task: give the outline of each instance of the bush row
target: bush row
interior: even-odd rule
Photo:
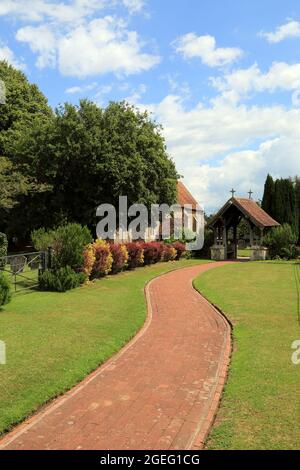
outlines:
[[[185,245],[179,242],[172,244],[165,244],[161,242],[148,242],[112,243],[102,240],[97,240],[92,244],[88,245],[84,250],[84,255],[83,271],[88,279],[95,279],[100,278],[110,273],[116,274],[126,269],[133,269],[141,266],[154,264],[161,261],[167,262],[180,259],[185,252]]]
[[[37,230],[32,233],[32,239],[35,249],[45,251],[51,246],[53,251],[51,266],[47,271],[40,275],[40,289],[45,290],[50,290],[62,292],[78,286],[88,280],[98,279],[111,273],[116,274],[126,269],[133,269],[141,266],[154,264],[160,261],[166,262],[180,259],[185,252],[185,245],[178,241],[166,243],[156,241],[152,242],[142,242],[112,243],[99,239],[93,242],[88,228],[75,223],[62,226],[55,230],[47,231],[43,229]]]

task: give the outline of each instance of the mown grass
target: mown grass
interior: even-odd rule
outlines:
[[[291,344],[296,339],[300,339],[300,328],[298,320],[298,296],[295,279],[294,264],[287,262],[255,262],[229,265],[203,274],[195,282],[196,288],[225,312],[233,323],[234,350],[228,380],[216,422],[207,443],[208,449],[300,449],[300,367],[293,364],[291,360],[292,351]]]
[[[105,278],[93,284],[64,293],[29,292],[15,295],[11,303],[0,310],[0,340],[5,341],[7,350],[7,365],[0,365],[0,434],[10,429],[12,425],[18,423],[50,399],[68,390],[115,353],[134,336],[144,322],[146,314],[146,304],[144,294],[145,283],[156,276],[176,268],[199,264],[200,260],[184,260],[179,262],[163,263]]]
[[[252,251],[252,249],[250,248],[246,248],[244,249],[238,249],[238,257],[251,257]]]

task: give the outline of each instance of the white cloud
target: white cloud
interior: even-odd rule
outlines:
[[[146,85],[144,84],[140,84],[137,88],[132,91],[131,95],[130,95],[124,99],[126,101],[130,103],[135,105],[140,102],[141,99],[144,94],[146,93],[147,89]]]
[[[0,16],[11,16],[11,17],[26,21],[39,22],[47,20],[54,21],[61,23],[71,23],[78,22],[100,10],[108,4],[108,0],[74,0],[70,3],[67,4],[63,2],[51,2],[44,0],[2,0],[0,4]]]
[[[189,33],[177,39],[174,43],[177,52],[183,55],[183,57],[187,59],[194,58],[201,58],[202,63],[211,67],[224,66],[232,63],[242,57],[243,52],[240,48],[232,47],[222,48],[216,46],[216,41],[214,37],[209,35],[198,36],[194,33]]]
[[[11,65],[18,69],[25,69],[25,67],[24,63],[23,63],[16,58],[14,53],[9,47],[5,45],[0,42],[0,61],[4,60],[8,62]]]
[[[236,101],[252,92],[262,92],[266,91],[271,92],[286,90],[291,91],[300,89],[300,63],[290,65],[284,62],[274,62],[271,66],[268,72],[264,73],[260,70],[256,64],[246,69],[239,69],[227,74],[222,77],[215,78],[211,78],[211,82],[216,89],[223,93],[223,96],[229,100]]]
[[[56,39],[50,28],[44,25],[37,27],[27,26],[18,30],[16,36],[17,41],[28,43],[30,47],[33,52],[39,54],[36,63],[38,68],[50,67],[54,67],[56,63]]]
[[[259,33],[260,36],[265,38],[269,43],[278,43],[288,38],[291,38],[300,37],[300,24],[299,22],[294,20],[290,20],[290,21],[276,28],[275,32],[263,32],[263,31]]]
[[[123,0],[123,4],[127,7],[130,13],[134,13],[138,12],[142,10],[145,4],[145,0]]]
[[[100,75],[110,72],[127,75],[138,73],[148,70],[159,63],[160,59],[157,55],[153,55],[142,52],[142,47],[138,36],[136,32],[127,30],[126,25],[123,21],[114,17],[108,16],[104,18],[91,21],[87,26],[81,25],[62,38],[59,43],[59,67],[62,74],[68,76],[85,77],[93,75]],[[83,51],[82,55],[77,51]]]
[[[90,91],[96,88],[98,83],[94,82],[93,83],[82,86],[74,86],[66,89],[65,92],[65,93],[70,94],[74,94],[85,93],[86,91]]]
[[[193,193],[208,211],[217,209],[230,196],[229,191],[233,185],[240,196],[246,196],[251,186],[257,199],[261,197],[264,181],[268,172],[273,173],[275,177],[300,174],[300,161],[299,157],[300,139],[300,109],[286,109],[280,106],[249,106],[217,100],[212,104],[206,106],[200,103],[190,110],[185,109],[184,103],[179,96],[169,95],[159,103],[149,106],[143,105],[141,109],[148,109],[153,112],[158,121],[163,123],[165,135],[169,152],[174,159],[179,173],[184,175],[186,183]]]

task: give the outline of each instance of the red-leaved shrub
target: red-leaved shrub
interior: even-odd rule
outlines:
[[[144,252],[142,244],[138,242],[129,242],[125,244],[128,254],[128,260],[127,264],[129,269],[133,269],[144,265]]]
[[[112,271],[115,274],[122,271],[126,266],[128,259],[128,253],[125,245],[123,244],[119,244],[111,243],[110,248],[111,253],[113,258]]]
[[[106,275],[111,271],[113,262],[113,257],[110,251],[109,243],[103,240],[99,239],[94,242],[92,246],[94,251],[95,261],[93,266],[92,275],[93,278],[97,278],[102,277]]]
[[[176,259],[177,253],[176,249],[171,245],[167,244],[165,244],[163,248],[163,258],[162,256],[163,261],[167,262],[169,261],[173,261]]]
[[[146,242],[142,244],[144,251],[144,264],[147,265],[156,263],[160,261],[161,261],[163,254],[163,244],[160,242]]]
[[[176,241],[172,243],[172,246],[176,249],[177,253],[176,258],[174,259],[179,260],[181,258],[186,251],[186,247],[185,244],[179,241]]]

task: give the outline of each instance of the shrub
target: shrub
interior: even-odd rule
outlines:
[[[10,284],[8,280],[3,273],[0,273],[0,307],[7,304],[11,299],[11,289]]]
[[[74,271],[68,266],[59,269],[55,271],[53,270],[48,270],[41,274],[39,278],[39,286],[41,290],[48,291],[65,292],[72,289],[77,287],[85,282],[87,276],[83,273],[78,273]]]
[[[175,248],[177,253],[176,258],[176,260],[180,260],[186,251],[186,247],[185,244],[179,241],[176,241],[172,243],[173,248]]]
[[[147,265],[156,263],[160,261],[161,261],[163,254],[163,244],[160,242],[146,242],[141,246],[143,246],[144,254],[144,264]]]
[[[125,244],[128,254],[128,267],[129,269],[133,269],[144,265],[144,252],[142,244],[137,242],[129,242]]]
[[[111,271],[113,262],[113,257],[110,251],[110,247],[108,243],[104,240],[98,239],[92,244],[93,248],[95,257],[95,261],[92,272],[92,277],[97,278],[102,277],[106,275]]]
[[[206,259],[210,259],[211,255],[211,248],[214,244],[214,233],[212,229],[205,227],[204,236],[204,244],[202,249],[201,250],[197,250],[196,255],[198,257],[204,258]]]
[[[118,244],[112,243],[110,246],[110,251],[113,257],[112,272],[115,274],[121,271],[126,267],[128,259],[128,253],[125,245],[123,244]]]
[[[292,258],[296,258],[298,254],[298,251],[296,247],[297,237],[293,231],[290,225],[286,224],[279,227],[273,228],[264,238],[264,243],[269,250],[269,256],[273,259],[277,257],[290,259]]]
[[[0,269],[4,267],[6,263],[6,259],[5,258],[7,255],[8,243],[7,238],[5,234],[0,232]]]
[[[82,270],[89,279],[91,276],[94,264],[96,259],[93,246],[94,245],[90,244],[85,247],[85,248],[83,252],[83,266]]]
[[[163,258],[162,258],[164,262],[172,261],[176,259],[177,253],[176,249],[172,246],[167,244],[165,244],[163,248]]]
[[[54,243],[55,233],[55,231],[53,230],[46,231],[44,228],[41,228],[36,230],[32,231],[31,236],[31,240],[34,247],[37,251],[47,251],[49,247],[52,247]]]
[[[92,237],[88,228],[76,223],[70,223],[59,227],[55,230],[45,231],[45,229],[40,229],[32,232],[31,237],[35,248],[40,251],[45,251],[50,245],[53,249],[53,264],[51,267],[56,270],[63,267],[70,266],[73,270],[78,271],[82,268],[84,261],[83,253],[85,246],[92,242]]]

